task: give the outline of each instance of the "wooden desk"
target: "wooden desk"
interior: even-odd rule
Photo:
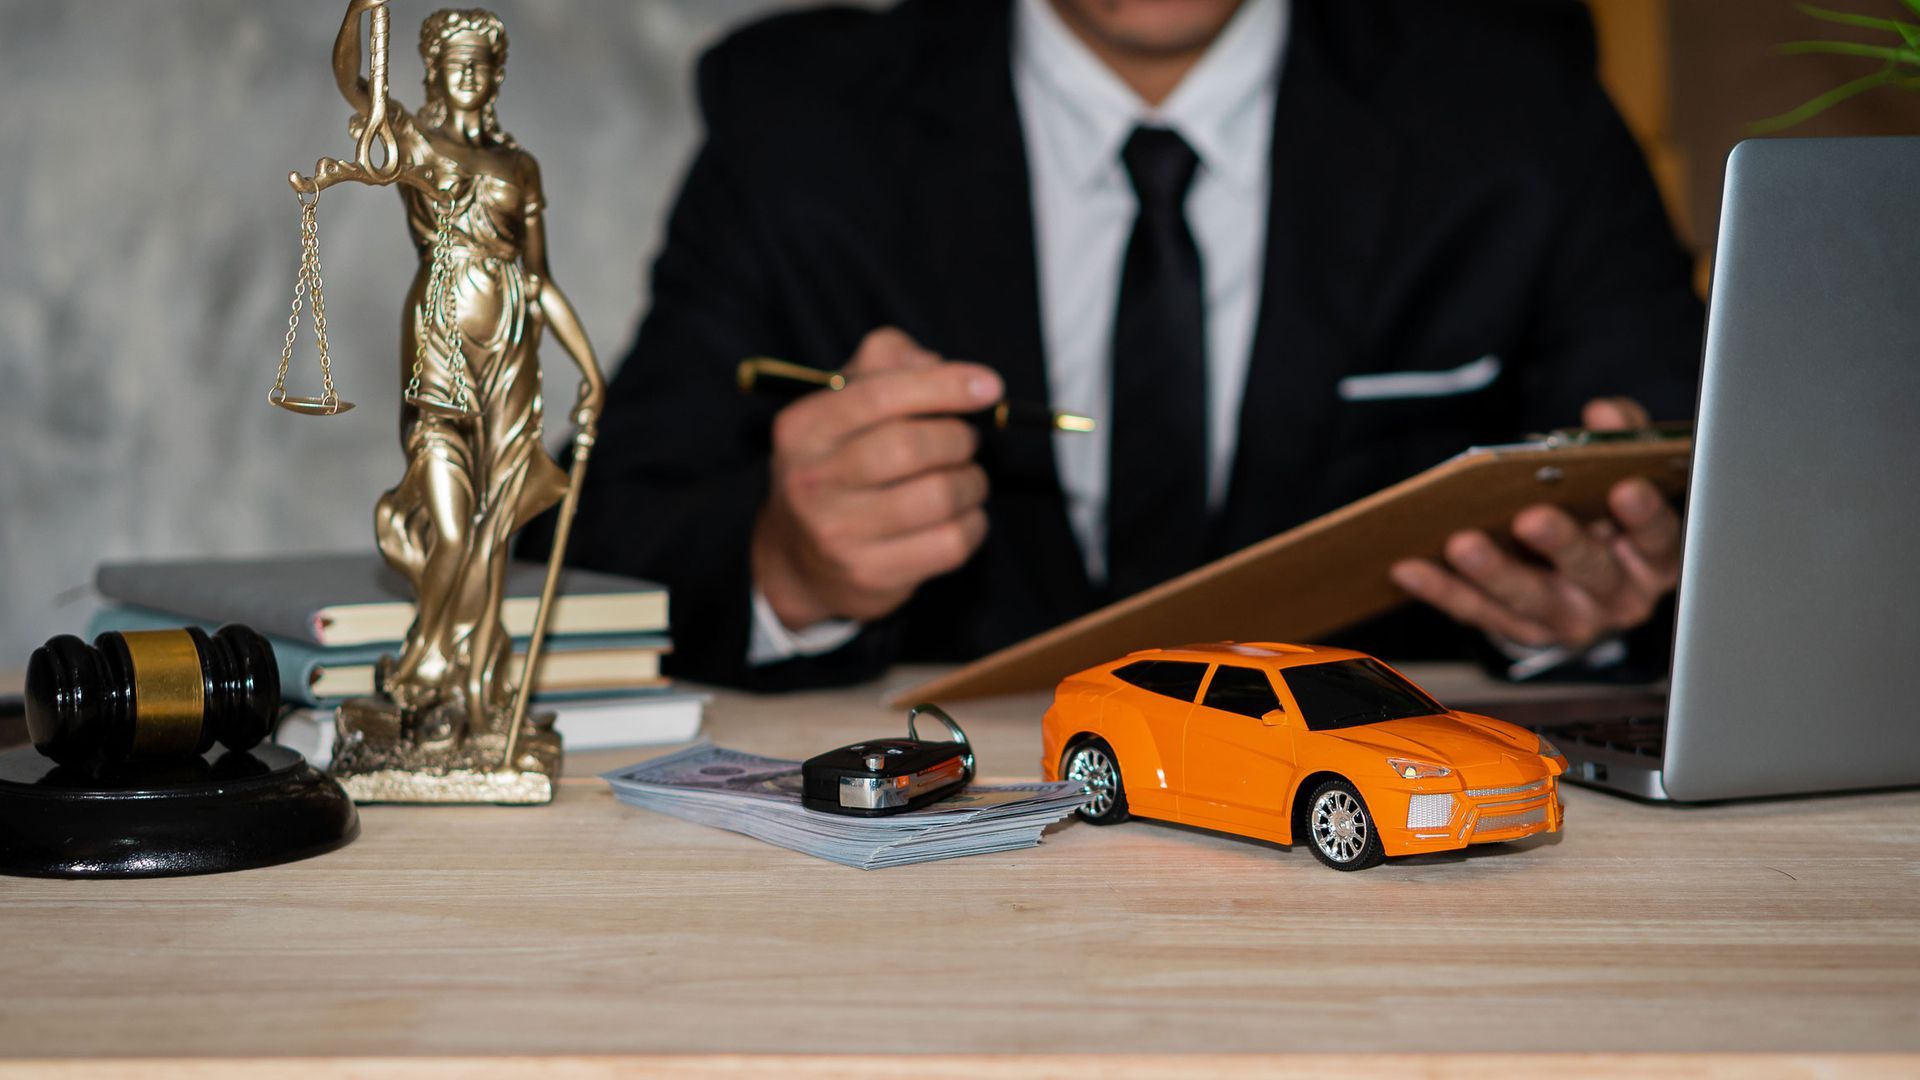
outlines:
[[[338,1056],[977,1053],[1113,1054],[1399,1052],[1423,1056],[1332,1063],[1448,1075],[1484,1067],[1424,1056],[1454,1051],[1759,1051],[1801,1054],[1769,1065],[1826,1070],[1839,1051],[1920,1051],[1920,792],[1680,808],[1655,806],[1569,789],[1567,832],[1549,842],[1392,863],[1357,875],[1330,872],[1305,852],[1167,825],[1059,826],[1040,849],[865,873],[617,804],[593,774],[643,754],[579,754],[556,804],[543,809],[367,807],[362,838],[336,854],[303,863],[207,878],[76,882],[1,878],[0,1045],[9,1058]],[[708,729],[717,742],[793,757],[899,725],[872,688],[778,698],[716,694]],[[1034,775],[1041,696],[971,703],[959,711],[988,775]],[[878,1062],[783,1058],[778,1069],[828,1075],[898,1075]],[[979,1075],[1019,1063],[921,1059],[918,1075]],[[1174,1071],[1239,1076],[1268,1059],[1227,1059]],[[1414,670],[1442,699],[1460,693],[1460,673]],[[558,1075],[615,1075],[628,1058],[594,1058]],[[413,1075],[471,1075],[476,1063],[413,1063]],[[673,1064],[707,1072],[768,1062],[729,1058]],[[1854,1059],[1851,1065],[1912,1071],[1920,1059]],[[118,1075],[105,1067],[68,1064],[69,1075]],[[1553,1064],[1590,1072],[1595,1058]]]

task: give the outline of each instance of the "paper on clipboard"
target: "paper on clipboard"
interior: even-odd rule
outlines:
[[[1438,557],[1448,536],[1463,529],[1502,530],[1524,507],[1545,502],[1561,506],[1581,519],[1605,514],[1607,492],[1620,480],[1643,475],[1671,497],[1685,492],[1692,442],[1682,428],[1629,434],[1561,432],[1520,443],[1472,448],[1405,481],[1137,594],[988,655],[970,664],[889,697],[894,706],[1048,689],[1069,674],[1143,648],[1222,640],[1309,642],[1386,612],[1407,600],[1387,575],[1392,563],[1408,557]]]

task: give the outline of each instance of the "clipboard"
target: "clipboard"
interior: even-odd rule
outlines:
[[[1501,536],[1516,513],[1539,502],[1559,505],[1583,521],[1605,515],[1607,493],[1619,480],[1645,476],[1671,498],[1685,493],[1692,445],[1688,428],[1658,428],[1629,433],[1558,432],[1520,443],[1474,448],[1384,490],[923,683],[889,695],[894,708],[913,702],[956,700],[1047,689],[1075,672],[1144,648],[1223,640],[1309,642],[1388,611],[1409,600],[1388,578],[1389,567],[1403,558],[1438,558],[1448,537],[1463,529],[1482,529]]]

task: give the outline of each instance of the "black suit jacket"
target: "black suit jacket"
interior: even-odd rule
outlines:
[[[734,365],[751,354],[839,368],[870,329],[893,324],[940,353],[995,365],[1014,399],[1047,399],[1029,182],[1010,69],[1010,0],[908,0],[886,13],[830,8],[774,18],[737,32],[702,59],[698,84],[708,135],[685,180],[653,273],[653,307],[611,390],[568,561],[653,578],[671,586],[678,674],[774,688],[869,677],[894,659],[969,659],[1097,606],[1065,513],[1046,433],[990,433],[979,454],[992,483],[986,543],[962,570],[925,584],[905,607],[833,655],[749,670],[749,534],[768,487],[769,426],[778,404],[737,392]],[[1641,156],[1594,77],[1593,39],[1582,7],[1566,0],[1294,0],[1276,111],[1266,268],[1228,500],[1210,534],[1213,554],[1234,550],[1408,476],[1470,445],[1578,423],[1582,403],[1599,394],[1633,394],[1664,419],[1691,415],[1701,324],[1687,257],[1678,249]],[[1335,388],[1349,374],[1451,369],[1494,353],[1504,373],[1482,392],[1427,400],[1345,402]],[[1358,643],[1395,655],[1457,650],[1462,639],[1429,614],[1363,632]]]

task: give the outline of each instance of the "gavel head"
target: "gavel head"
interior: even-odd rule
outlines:
[[[62,766],[176,759],[204,754],[216,741],[233,750],[247,750],[268,735],[280,706],[279,674],[270,644],[260,634],[242,625],[227,625],[210,636],[199,628],[101,633],[91,646],[72,634],[54,637],[31,655],[26,678],[26,719],[34,746]]]

